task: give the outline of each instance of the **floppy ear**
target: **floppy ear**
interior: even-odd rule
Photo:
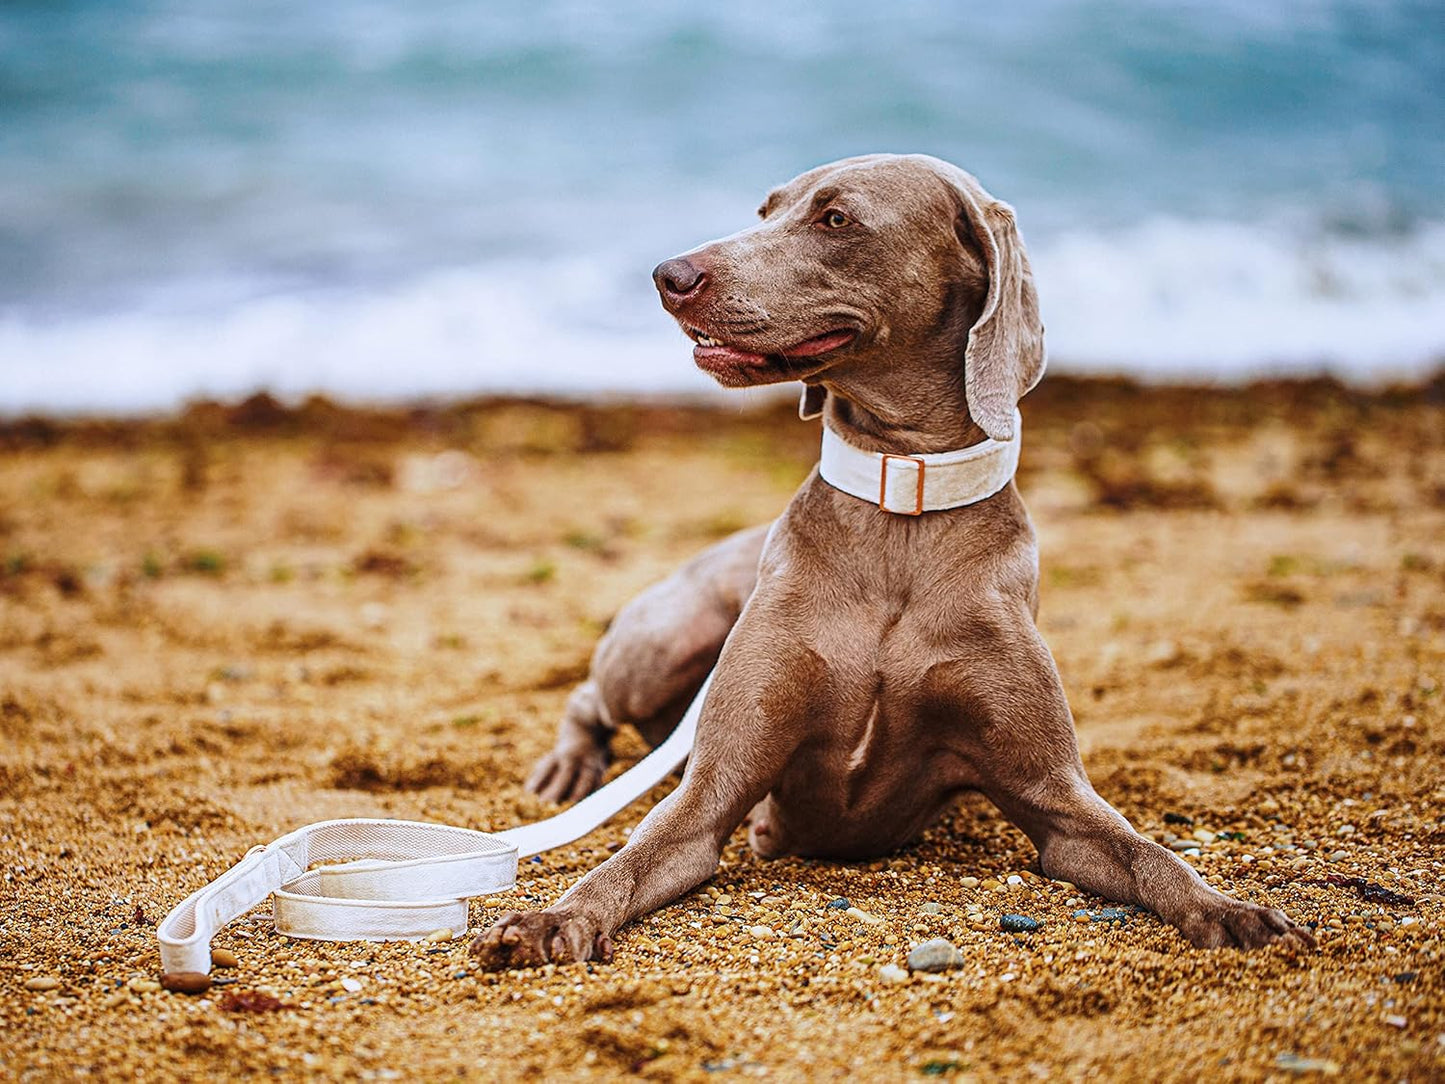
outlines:
[[[970,331],[964,356],[966,397],[973,420],[989,437],[1003,441],[1013,437],[1016,402],[1037,384],[1045,368],[1044,330],[1029,262],[1010,206],[990,197],[972,176],[958,169],[954,182],[963,202],[963,216],[982,253],[989,278],[984,310]]]

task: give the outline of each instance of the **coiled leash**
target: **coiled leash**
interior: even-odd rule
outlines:
[[[337,941],[418,940],[443,929],[463,937],[468,927],[468,899],[514,888],[519,859],[560,847],[587,834],[654,787],[685,760],[693,745],[698,718],[711,681],[709,676],[673,733],[632,768],[555,817],[494,834],[441,824],[379,819],[339,819],[314,823],[253,849],[224,874],[183,901],[156,927],[163,972],[168,975],[188,972],[206,974],[211,970],[210,941],[221,928],[273,896],[273,923],[277,933],[294,938]]]

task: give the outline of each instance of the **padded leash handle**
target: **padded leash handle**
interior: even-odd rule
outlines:
[[[514,888],[519,859],[554,849],[584,836],[650,790],[685,760],[693,745],[698,720],[712,679],[710,674],[671,736],[634,766],[583,800],[551,818],[494,834],[434,823],[377,819],[336,819],[308,825],[248,852],[241,861],[173,909],[156,929],[164,973],[211,971],[210,940],[225,925],[273,896],[274,929],[288,937],[333,941],[418,939],[443,928],[464,934],[468,924],[468,899]]]

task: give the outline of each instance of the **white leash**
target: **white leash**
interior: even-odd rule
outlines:
[[[553,849],[584,836],[651,789],[682,763],[692,748],[697,722],[712,679],[708,677],[673,734],[628,771],[555,817],[494,834],[440,824],[374,819],[338,819],[311,824],[248,852],[241,861],[172,910],[157,928],[163,973],[210,972],[210,941],[219,929],[274,895],[273,918],[276,931],[286,936],[332,941],[418,939],[440,930],[452,930],[454,938],[467,932],[469,898],[513,888],[519,859]]]

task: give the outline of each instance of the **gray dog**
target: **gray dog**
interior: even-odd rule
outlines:
[[[980,790],[1035,842],[1044,874],[1158,913],[1196,946],[1258,947],[1280,939],[1310,945],[1310,935],[1279,912],[1213,890],[1180,858],[1143,837],[1091,787],[1078,753],[1072,719],[1053,659],[1036,628],[1038,570],[1034,532],[1010,475],[1019,437],[1016,403],[1043,375],[1043,330],[1030,268],[1012,211],[956,166],[925,156],[871,155],[818,167],[770,193],[760,209],[761,223],[659,265],[654,274],[664,305],[695,341],[695,362],[727,387],[802,380],[807,406],[825,413],[825,456],[774,524],[729,537],[629,604],[597,647],[589,680],[572,694],[555,748],[538,766],[527,786],[550,800],[575,800],[595,787],[607,762],[610,736],[627,722],[656,744],[674,727],[715,662],[716,671],[681,785],[652,810],[624,847],[544,911],[505,914],[471,945],[483,965],[495,968],[608,958],[618,928],[691,890],[714,872],[724,842],[745,818],[757,854],[854,858],[880,856],[913,840],[965,790]],[[1005,465],[1006,473],[981,490],[938,502],[938,464],[958,459]],[[835,454],[874,468],[875,495],[827,479],[831,439]]]

